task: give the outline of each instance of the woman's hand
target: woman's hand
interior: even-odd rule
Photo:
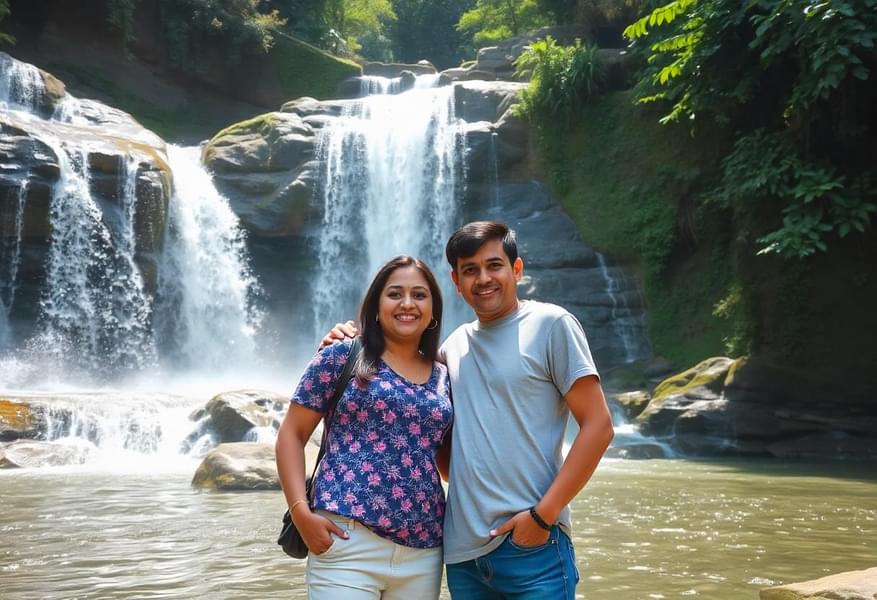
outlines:
[[[343,539],[348,539],[348,534],[332,521],[322,515],[313,513],[307,506],[300,506],[293,516],[293,520],[305,543],[311,552],[317,555],[324,553],[333,543],[331,533]]]

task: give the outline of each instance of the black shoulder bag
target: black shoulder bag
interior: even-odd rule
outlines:
[[[355,363],[361,352],[362,348],[361,336],[353,340],[347,360],[337,382],[333,395],[329,401],[326,414],[323,420],[324,424],[320,448],[312,474],[306,481],[305,489],[308,505],[312,502],[313,479],[326,451],[329,429],[329,424],[338,402],[346,389],[351,377]],[[281,532],[278,538],[277,542],[286,554],[294,558],[305,558],[308,553],[308,548],[292,520],[289,509],[283,515]]]

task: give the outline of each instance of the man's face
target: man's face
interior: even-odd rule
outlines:
[[[451,274],[458,291],[473,309],[481,322],[488,322],[507,316],[517,309],[517,301],[516,286],[523,273],[523,262],[519,256],[512,264],[503,248],[502,241],[498,239],[486,242],[473,257],[458,258],[456,268]]]

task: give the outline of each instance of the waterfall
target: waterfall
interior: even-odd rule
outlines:
[[[330,325],[353,314],[369,280],[381,265],[394,255],[410,254],[425,260],[438,274],[446,304],[445,332],[461,321],[462,309],[448,278],[440,275],[445,270],[443,251],[445,242],[457,224],[457,194],[462,183],[461,162],[464,140],[454,112],[453,88],[416,87],[397,95],[373,95],[351,104],[343,115],[324,126],[318,141],[317,155],[323,168],[318,200],[324,205],[324,220],[319,242],[318,259],[319,268],[314,287],[315,333],[319,335]],[[426,76],[430,86],[435,78]]]
[[[499,183],[498,156],[496,146],[496,139],[498,135],[494,130],[490,135],[490,140],[488,148],[488,167],[490,170],[488,181],[493,190],[493,201],[496,207],[500,207],[499,188]]]
[[[18,61],[4,53],[0,52],[0,103],[0,108],[19,109],[33,113],[37,113],[45,90],[43,79],[38,69],[32,65]]]
[[[27,188],[27,180],[19,180],[17,199],[13,209],[13,214],[9,215],[4,220],[0,214],[0,234],[11,231],[13,235],[4,235],[0,240],[0,349],[5,348],[11,337],[9,330],[9,314],[12,308],[15,297],[17,276],[20,263],[21,244]]]
[[[239,368],[255,360],[255,337],[261,317],[255,305],[260,288],[249,267],[244,237],[237,218],[226,200],[214,187],[211,176],[200,164],[200,148],[168,145],[168,156],[174,179],[174,194],[169,207],[167,238],[160,266],[158,328],[180,367],[207,369],[234,365]]]
[[[401,89],[401,77],[389,78],[377,76],[369,76],[365,75],[360,78],[360,97],[364,97],[374,95],[399,93]]]
[[[611,309],[610,313],[611,325],[622,344],[624,352],[624,363],[631,363],[641,358],[642,353],[641,348],[646,343],[644,334],[645,326],[643,321],[645,312],[641,311],[638,317],[634,317],[622,288],[623,282],[611,274],[608,267],[604,255],[596,253],[598,264],[603,278],[606,283],[606,291],[611,301]]]
[[[0,210],[0,360],[0,386],[17,386],[36,381],[104,381],[122,374],[147,374],[162,364],[173,371],[233,366],[244,368],[255,361],[255,337],[261,317],[254,304],[260,289],[250,270],[243,235],[237,219],[200,164],[199,148],[167,147],[174,194],[168,205],[166,237],[159,256],[140,257],[137,239],[141,227],[164,227],[163,223],[145,223],[146,214],[138,216],[138,184],[153,148],[160,162],[163,152],[161,141],[119,111],[90,100],[80,100],[68,94],[55,103],[54,111],[44,119],[45,85],[38,69],[0,52],[0,114],[20,126],[53,157],[44,157],[47,163],[57,162],[57,177],[48,199],[48,249],[43,267],[45,276],[33,293],[38,299],[35,327],[17,341],[12,333],[13,307],[19,285],[25,210],[32,175],[28,163],[15,164],[3,174],[7,189],[16,189],[17,198],[6,198]],[[157,280],[143,275],[142,267],[158,263]],[[101,162],[102,175],[94,175],[93,159]],[[140,151],[138,142],[151,149]],[[108,182],[119,182],[114,191]]]
[[[89,185],[88,152],[85,147],[65,144],[56,140],[44,139],[58,157],[61,175],[53,193],[50,206],[52,230],[46,269],[46,283],[41,302],[42,339],[45,351],[54,355],[56,364],[71,363],[90,371],[140,369],[154,364],[156,356],[150,324],[152,303],[145,290],[143,280],[134,260],[133,232],[137,163],[130,158],[122,163],[124,174],[117,213],[108,207],[102,210],[93,196]],[[108,224],[111,219],[116,221],[112,229]]]

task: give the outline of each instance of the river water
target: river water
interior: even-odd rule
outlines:
[[[658,460],[644,461],[604,460],[592,481],[574,502],[575,542],[581,578],[577,597],[593,600],[685,598],[732,599],[757,598],[759,588],[873,566],[877,553],[877,476],[872,465],[721,461]],[[168,598],[306,598],[302,561],[288,559],[274,543],[284,502],[279,492],[203,493],[188,486],[196,464],[182,457],[174,468],[99,471],[68,468],[0,472],[0,598],[7,600],[41,599]]]

